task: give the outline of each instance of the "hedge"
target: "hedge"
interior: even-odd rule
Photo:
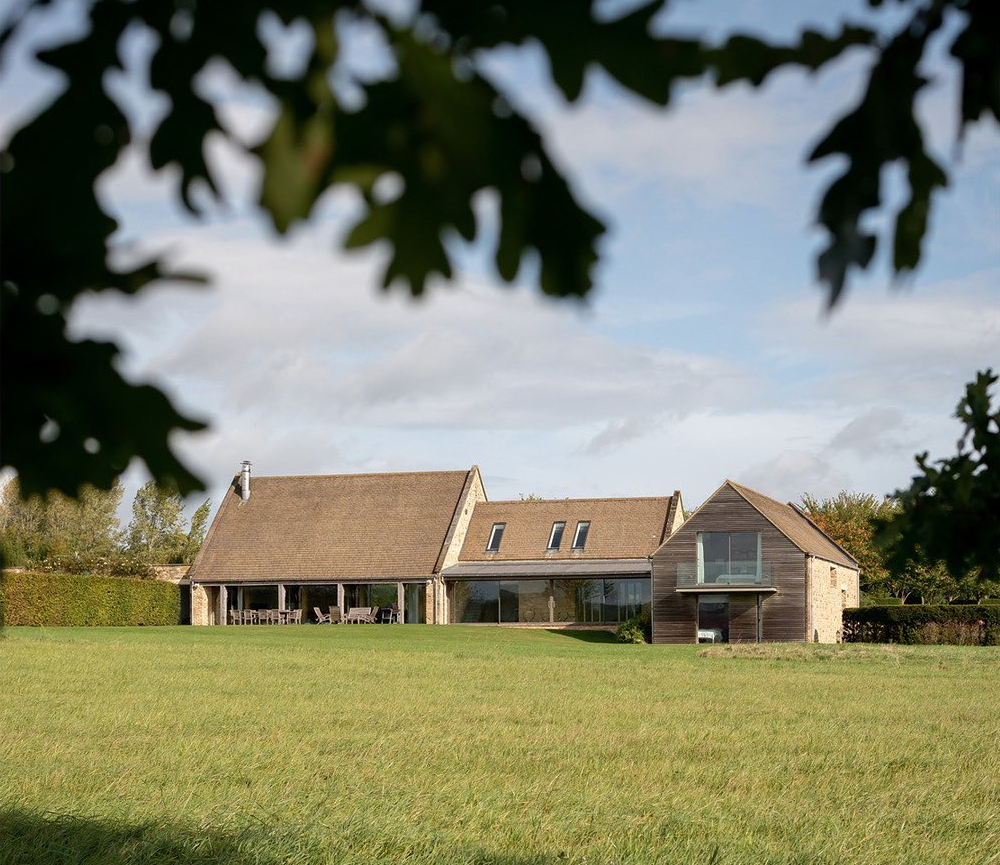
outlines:
[[[1000,609],[995,606],[967,605],[911,605],[907,606],[879,606],[844,609],[843,614],[844,641],[880,643],[1000,645]]]
[[[91,576],[35,572],[5,572],[0,575],[0,622],[6,626],[105,626],[178,625],[180,609],[180,586],[168,582],[117,577]]]

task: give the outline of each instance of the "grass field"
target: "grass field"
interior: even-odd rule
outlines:
[[[0,644],[0,804],[4,810],[0,863],[236,863],[480,863],[484,865],[610,863],[943,863],[1000,863],[1000,650],[988,648],[797,647],[743,651],[616,645],[601,635],[462,627],[259,627],[255,628],[7,629]]]

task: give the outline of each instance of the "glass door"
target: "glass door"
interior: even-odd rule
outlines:
[[[718,643],[729,643],[729,596],[720,594],[707,594],[698,596],[697,642]]]

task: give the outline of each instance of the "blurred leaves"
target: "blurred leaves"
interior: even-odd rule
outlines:
[[[957,407],[955,416],[965,425],[955,456],[930,463],[926,452],[915,457],[920,471],[909,488],[895,493],[902,510],[891,519],[881,522],[876,538],[889,552],[890,566],[898,566],[919,549],[924,551],[929,559],[944,561],[952,574],[974,573],[977,579],[990,582],[1000,580],[1000,425],[1000,405],[993,406],[990,390],[999,378],[988,368],[967,385],[964,397]]]
[[[539,289],[556,297],[582,297],[590,291],[604,225],[575,195],[537,128],[489,73],[490,53],[505,46],[537,45],[547,58],[552,83],[567,101],[579,99],[591,71],[600,69],[620,86],[658,106],[667,106],[678,81],[708,79],[720,87],[742,81],[758,87],[775,70],[790,64],[813,72],[854,47],[874,58],[859,105],[834,122],[809,158],[843,157],[847,166],[824,195],[818,218],[830,237],[817,265],[832,304],[842,295],[852,267],[869,267],[880,239],[862,222],[882,208],[882,170],[895,163],[905,167],[911,194],[894,219],[893,268],[903,274],[918,265],[934,192],[948,182],[943,169],[927,154],[913,104],[925,81],[919,70],[928,45],[948,14],[961,23],[949,51],[963,68],[959,129],[985,114],[1000,117],[997,3],[986,0],[900,0],[909,20],[890,38],[849,23],[833,36],[807,30],[786,46],[735,32],[718,45],[667,32],[663,0],[654,0],[615,18],[590,2],[549,4],[526,0],[487,4],[426,0],[409,16],[384,17],[361,2],[308,0],[195,3],[188,0],[92,0],[88,34],[37,54],[40,61],[66,74],[66,88],[12,136],[0,159],[4,187],[0,208],[3,336],[0,405],[4,423],[0,462],[17,470],[25,494],[56,488],[72,494],[85,482],[106,489],[133,457],[144,461],[157,482],[185,493],[201,485],[168,444],[171,431],[201,429],[202,424],[179,413],[159,390],[125,380],[113,367],[118,348],[111,343],[73,342],[66,334],[66,314],[81,293],[111,289],[128,292],[191,275],[172,273],[159,258],[124,269],[109,265],[117,225],[94,195],[95,182],[130,147],[143,151],[154,169],[175,168],[177,198],[192,213],[221,189],[206,156],[206,139],[221,136],[261,161],[264,174],[258,202],[280,234],[310,216],[319,198],[334,185],[359,189],[365,212],[342,240],[348,249],[381,243],[389,252],[383,285],[400,282],[419,295],[433,277],[452,277],[456,238],[472,241],[480,233],[472,203],[483,190],[497,195],[500,222],[494,263],[503,280],[514,281],[527,259],[537,256]],[[147,140],[134,140],[128,121],[103,84],[107,71],[121,68],[125,33],[137,28],[155,36],[148,72],[150,89],[167,98],[170,107]],[[220,63],[244,81],[264,89],[280,107],[265,140],[250,146],[229,133],[197,83],[204,70]],[[362,98],[345,105],[333,83],[340,59],[337,38],[344,20],[377,28],[392,57],[393,71],[380,79],[351,81]],[[307,61],[285,78],[271,74],[262,28],[262,19],[308,23],[313,37]],[[8,21],[0,38],[0,55],[7,52],[42,1]]]

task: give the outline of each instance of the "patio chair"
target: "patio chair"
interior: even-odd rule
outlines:
[[[313,612],[316,619],[317,623],[321,624],[330,622],[330,617],[328,614],[324,614],[320,608],[316,606],[313,607]]]
[[[344,622],[344,615],[340,608],[336,606],[330,606],[329,611],[328,622],[332,624],[339,624]]]
[[[388,623],[401,623],[400,611],[397,604],[393,604],[388,607],[388,617],[387,619]]]
[[[241,624],[241,620],[240,611],[234,608],[228,609],[228,625],[236,625]]]
[[[286,620],[288,624],[301,624],[302,618],[302,608],[288,611]]]

